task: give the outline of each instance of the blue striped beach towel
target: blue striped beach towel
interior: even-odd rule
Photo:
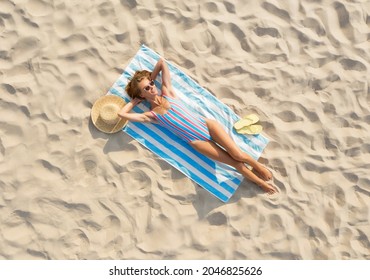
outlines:
[[[196,151],[188,144],[166,129],[156,124],[128,122],[130,123],[122,130],[147,148],[156,154],[222,201],[227,202],[234,193],[244,177],[233,168],[224,164],[216,162],[204,156]],[[261,134],[256,136],[249,136],[237,134],[233,128],[233,124],[240,119],[231,109],[220,101],[208,91],[202,87],[172,63],[167,61],[168,66],[170,70],[172,85],[177,94],[188,106],[190,110],[194,110],[207,118],[215,119],[219,121],[239,146],[243,150],[253,158],[258,159],[269,140]],[[132,60],[118,79],[110,89],[108,94],[113,94],[122,97],[127,103],[131,100],[125,91],[125,87],[130,79],[137,70],[147,70],[152,71],[160,56],[155,52],[143,44]],[[141,113],[149,110],[149,104],[143,102],[134,108],[135,113]],[[160,75],[155,82],[157,87],[160,88],[161,79]]]

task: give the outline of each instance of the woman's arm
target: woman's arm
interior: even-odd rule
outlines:
[[[160,58],[156,64],[152,72],[151,77],[152,80],[155,80],[160,71],[162,75],[162,93],[171,97],[176,97],[175,91],[174,93],[171,82],[170,72],[168,67],[167,64],[163,58]]]
[[[141,100],[136,98],[127,103],[118,113],[118,116],[122,118],[126,119],[133,122],[155,122],[155,121],[151,116],[149,112],[143,113],[129,113],[135,106],[141,102]]]

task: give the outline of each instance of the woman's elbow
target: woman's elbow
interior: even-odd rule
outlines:
[[[160,59],[159,57],[158,63],[161,67],[162,68],[165,63],[165,60],[161,57]]]

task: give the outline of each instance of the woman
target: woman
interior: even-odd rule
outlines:
[[[137,71],[126,87],[126,90],[132,101],[126,104],[118,113],[119,117],[135,122],[150,122],[157,123],[169,129],[191,145],[194,149],[214,160],[219,161],[232,166],[240,172],[243,176],[256,184],[269,194],[272,194],[278,191],[272,185],[265,182],[272,179],[272,174],[261,164],[240,149],[217,121],[211,119],[207,119],[199,116],[195,116],[186,109],[172,88],[169,69],[165,61],[161,58],[155,66],[153,72],[145,71]],[[142,113],[130,113],[131,110],[144,99],[150,102],[151,111]],[[159,94],[154,82],[160,71],[162,75],[162,95]],[[245,166],[245,162],[253,168],[253,172]]]

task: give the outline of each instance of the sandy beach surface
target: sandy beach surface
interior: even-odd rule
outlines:
[[[183,1],[115,0],[0,0],[0,259],[318,259],[370,259],[370,86],[370,2],[363,0],[216,0],[212,1],[196,0]],[[280,195],[269,198],[254,184],[244,180],[228,204],[221,202],[123,132],[110,136],[97,131],[90,121],[90,110],[97,98],[105,94],[137,51],[141,43],[145,44],[178,66],[241,116],[250,113],[259,114],[265,135],[271,140],[260,160],[273,171],[275,185],[280,189]]]

